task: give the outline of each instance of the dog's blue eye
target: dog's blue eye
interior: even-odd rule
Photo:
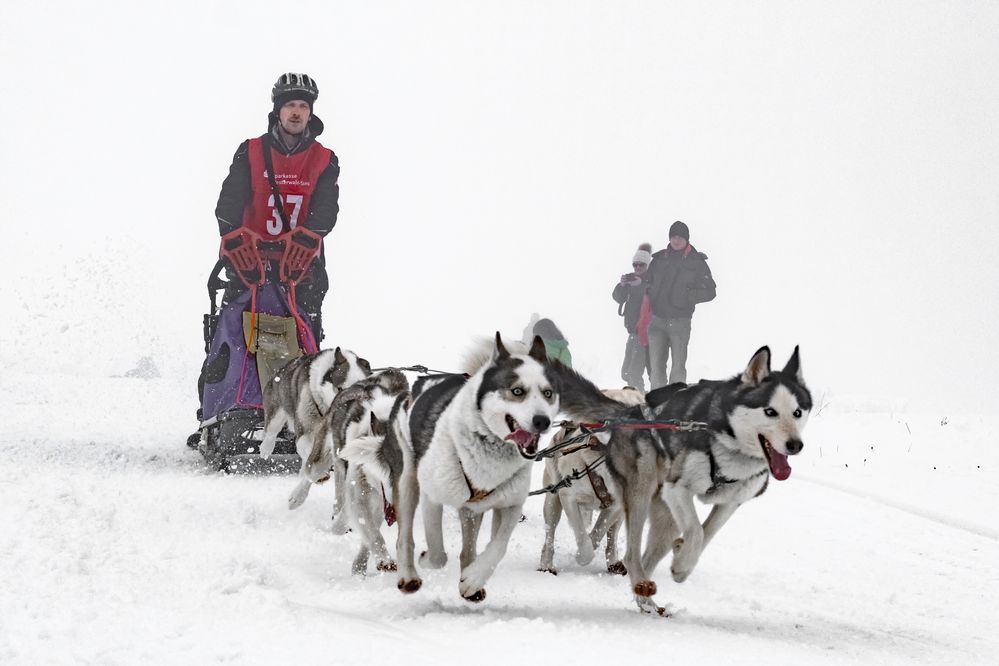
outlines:
[[[801,418],[802,414],[802,410],[799,408],[800,409],[796,409],[793,413],[794,418]]]
[[[778,415],[776,411],[772,408],[769,407],[764,409],[764,414],[769,417],[775,417]]]
[[[515,396],[521,396],[525,393],[523,389],[519,387],[514,387],[516,388],[511,389],[511,393]]]
[[[543,391],[543,395],[546,399],[550,399],[553,395],[553,391],[549,389],[547,389]]]

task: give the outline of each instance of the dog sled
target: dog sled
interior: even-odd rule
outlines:
[[[198,384],[200,404],[198,411],[199,429],[188,438],[188,446],[198,450],[213,469],[239,473],[297,472],[301,462],[295,448],[293,434],[286,429],[280,433],[273,454],[266,461],[259,454],[264,422],[262,388],[287,363],[303,354],[316,353],[323,335],[318,312],[310,315],[297,301],[296,290],[321,249],[321,237],[305,228],[297,228],[274,240],[265,240],[250,230],[240,229],[222,237],[220,256],[207,281],[211,309],[203,318],[203,333],[206,357]]]

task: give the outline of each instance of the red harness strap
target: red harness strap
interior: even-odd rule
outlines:
[[[637,430],[644,429],[658,429],[677,430],[681,428],[677,424],[659,423],[635,423],[633,424],[616,424],[613,428],[618,429]],[[596,430],[601,428],[606,424],[602,423],[579,423],[580,426],[589,430]]]
[[[595,423],[581,423],[580,426],[586,429],[596,431],[607,428],[609,424],[612,429],[633,430],[649,430],[658,429],[680,431],[691,431],[704,430],[709,428],[707,423],[692,421],[681,421],[677,422],[663,421],[638,421],[634,422],[620,421],[615,422]]]

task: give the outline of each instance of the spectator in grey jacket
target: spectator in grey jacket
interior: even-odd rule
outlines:
[[[647,272],[652,259],[652,246],[648,243],[641,243],[632,260],[632,272],[622,275],[612,292],[612,297],[619,305],[618,314],[624,318],[624,325],[628,333],[621,376],[628,386],[633,387],[645,393],[644,375],[649,369],[647,339],[643,345],[637,330],[642,301],[645,296],[647,287]]]
[[[695,250],[689,242],[689,227],[678,220],[669,229],[669,246],[654,254],[648,272],[648,291],[652,316],[648,328],[649,349],[652,389],[658,388],[669,383],[686,382],[686,359],[691,330],[691,320],[696,304],[710,301],[716,297],[716,286],[706,261],[707,256]],[[667,380],[667,364],[672,354],[672,363]]]

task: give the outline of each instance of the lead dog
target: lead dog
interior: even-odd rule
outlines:
[[[620,486],[627,533],[627,548],[624,560],[638,607],[644,612],[668,614],[652,600],[657,588],[650,576],[663,557],[672,550],[671,576],[682,583],[693,571],[704,548],[741,504],[765,492],[770,476],[781,482],[792,473],[787,457],[803,450],[802,432],[813,402],[804,382],[797,347],[782,371],[770,371],[771,350],[764,346],[754,354],[742,374],[725,381],[703,381],[691,386],[673,385],[648,393],[644,407],[627,407],[603,395],[594,385],[566,367],[553,363],[563,409],[577,420],[599,421],[621,417],[652,420],[674,419],[706,423],[706,429],[690,432],[662,430],[620,429],[612,431],[607,447],[607,471]],[[693,498],[713,507],[703,525],[698,518]],[[641,552],[642,534],[647,520],[651,523],[645,552]]]

